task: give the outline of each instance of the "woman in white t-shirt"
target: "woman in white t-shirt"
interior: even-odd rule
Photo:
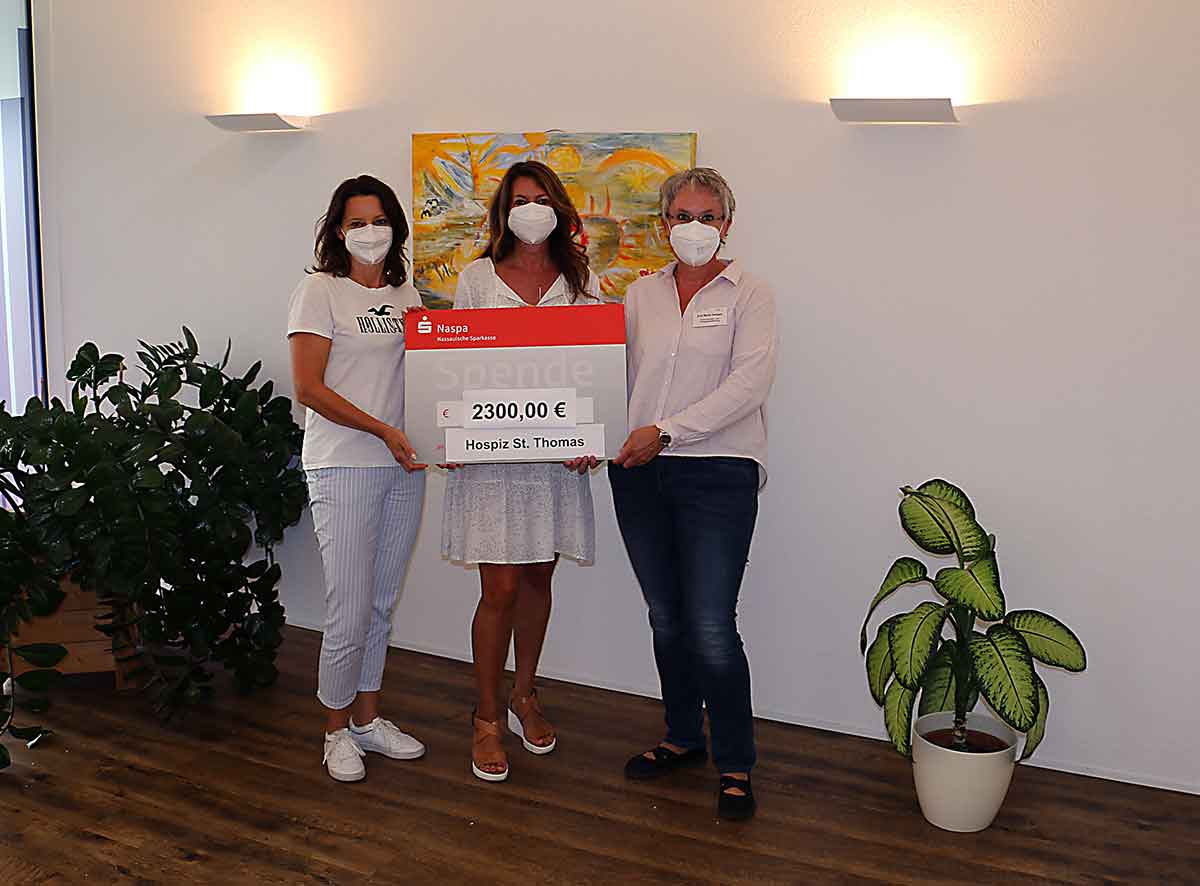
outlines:
[[[472,624],[472,640],[479,701],[473,720],[472,771],[483,781],[506,780],[509,767],[502,743],[502,712],[528,752],[545,755],[556,748],[556,731],[543,715],[534,682],[551,610],[551,580],[559,555],[590,562],[594,555],[594,521],[588,469],[597,463],[593,457],[565,463],[487,464],[460,466],[450,476],[445,497],[442,550],[449,559],[479,565],[482,594]],[[520,162],[509,169],[492,200],[488,216],[490,239],[483,256],[459,275],[454,308],[526,308],[553,305],[592,304],[599,302],[599,282],[588,268],[586,251],[577,239],[583,224],[558,176],[539,162]],[[515,645],[515,684],[506,704],[500,700],[501,681],[510,643]]]
[[[378,702],[394,607],[411,554],[422,509],[425,470],[404,434],[404,312],[421,305],[420,295],[408,280],[404,249],[410,228],[392,188],[374,177],[362,175],[340,184],[317,228],[314,266],[292,293],[288,328],[295,393],[308,412],[302,454],[326,586],[326,614],[318,673],[318,698],[325,710],[324,766],[336,781],[358,781],[366,775],[362,758],[368,750],[396,759],[416,759],[425,753],[424,745],[379,716]]]

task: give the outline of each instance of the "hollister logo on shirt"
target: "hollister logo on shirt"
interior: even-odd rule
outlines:
[[[402,334],[404,330],[402,318],[395,318],[390,315],[394,305],[384,304],[377,307],[367,308],[367,315],[360,315],[356,317],[361,333],[366,334]]]

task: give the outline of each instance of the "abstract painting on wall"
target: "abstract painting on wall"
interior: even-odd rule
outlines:
[[[413,281],[429,307],[449,307],[453,301],[458,272],[480,255],[488,240],[487,207],[506,170],[515,162],[534,159],[547,164],[560,176],[584,223],[583,240],[606,301],[622,301],[626,287],[642,274],[659,269],[673,258],[658,224],[658,191],[667,176],[695,165],[696,133],[575,133],[552,131],[519,133],[419,133],[412,136],[414,222]]]

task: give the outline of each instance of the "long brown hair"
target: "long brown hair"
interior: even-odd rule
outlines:
[[[316,222],[315,261],[307,273],[326,272],[338,277],[349,276],[351,268],[351,258],[344,241],[339,233],[348,199],[360,196],[374,196],[378,198],[392,229],[392,244],[384,260],[384,282],[392,286],[400,286],[408,280],[405,251],[405,245],[409,235],[409,226],[403,209],[393,189],[377,178],[365,174],[343,181],[333,193],[327,212]]]
[[[586,249],[576,238],[583,230],[582,221],[557,174],[545,164],[535,161],[521,161],[509,168],[491,201],[488,213],[489,241],[482,255],[498,263],[513,253],[516,247],[516,235],[508,228],[507,219],[511,206],[513,186],[516,180],[523,177],[534,180],[546,193],[559,221],[547,241],[550,256],[567,283],[572,299],[587,293],[589,270]]]

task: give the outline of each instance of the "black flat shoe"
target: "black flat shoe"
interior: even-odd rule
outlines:
[[[624,770],[625,778],[632,780],[648,780],[660,777],[684,767],[702,764],[707,761],[707,751],[703,748],[696,748],[679,754],[661,745],[652,749],[653,759],[648,759],[642,754],[636,755],[627,762]]]
[[[718,796],[717,813],[719,819],[730,821],[741,821],[750,819],[754,816],[756,809],[756,802],[754,798],[750,779],[742,780],[729,776],[721,776]],[[743,796],[727,793],[729,788],[737,788],[745,792]]]

